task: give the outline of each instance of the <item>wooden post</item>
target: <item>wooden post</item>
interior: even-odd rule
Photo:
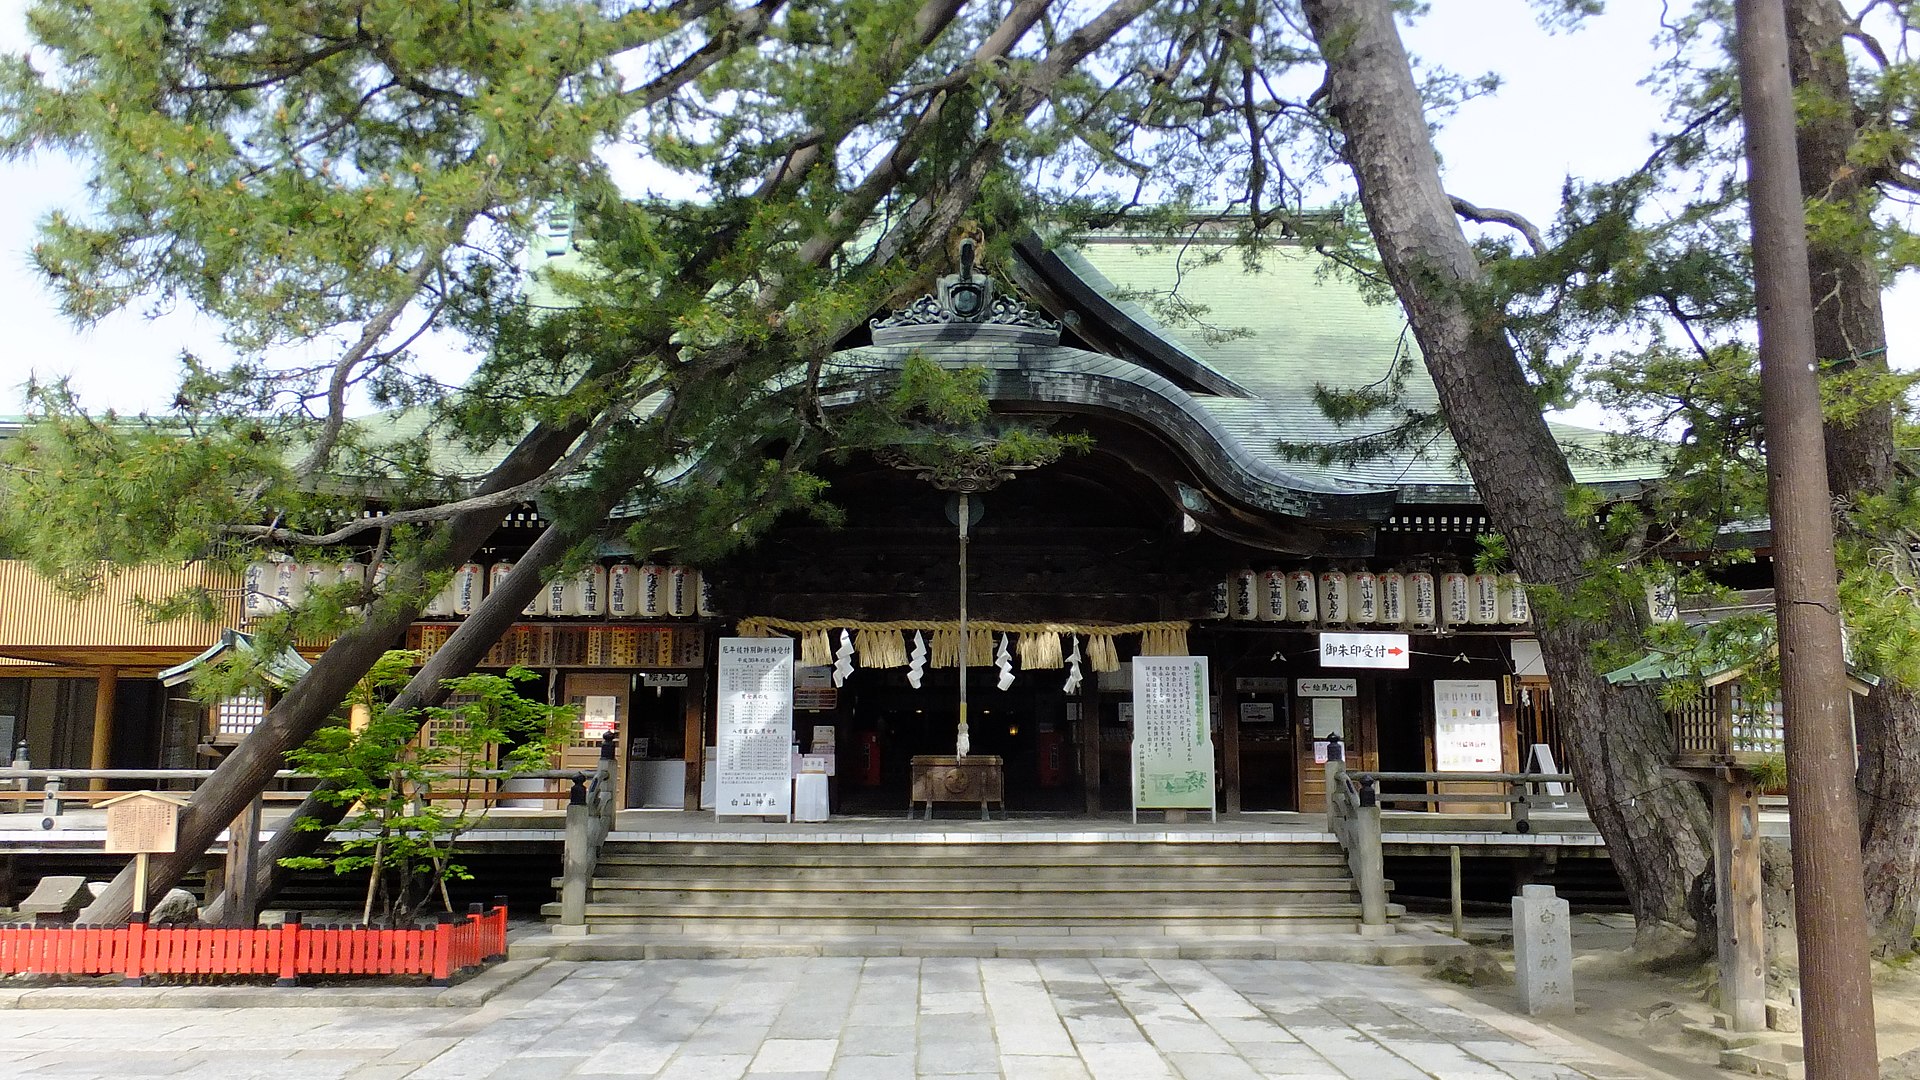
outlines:
[[[1234,680],[1232,667],[1228,667],[1220,676],[1219,688],[1222,705],[1222,770],[1223,776],[1222,811],[1230,815],[1239,815],[1243,806],[1243,779],[1241,757],[1241,733],[1237,695],[1233,692]]]
[[[1097,688],[1091,693],[1082,692],[1081,701],[1082,707],[1080,720],[1084,792],[1086,811],[1090,816],[1101,811],[1101,734],[1100,697]]]
[[[135,854],[134,898],[133,896],[133,916],[143,920],[148,911],[147,901],[148,897],[148,852],[142,851]]]
[[[110,768],[114,710],[117,693],[117,668],[108,666],[99,669],[96,692],[90,764],[90,769],[101,770]],[[109,782],[101,777],[91,780],[90,789],[94,791],[108,791]]]
[[[1716,777],[1710,784],[1714,825],[1715,879],[1718,931],[1718,972],[1723,1010],[1733,1031],[1760,1031],[1766,1029],[1766,997],[1764,923],[1757,792],[1750,776]]]
[[[1457,844],[1449,847],[1450,881],[1450,904],[1452,935],[1457,939],[1462,939],[1464,935],[1464,912],[1461,849]]]
[[[1807,231],[1783,0],[1736,0],[1735,21],[1758,328],[1758,347],[1773,545],[1781,691],[1784,714],[1806,1073],[1821,1080],[1873,1080],[1879,1072],[1854,771],[1854,748],[1841,635],[1834,536],[1814,333]]]
[[[222,909],[221,923],[226,926],[252,928],[257,921],[259,900],[255,868],[264,800],[257,796],[230,825],[226,865],[225,903]]]
[[[703,778],[707,704],[707,687],[704,669],[689,672],[688,684],[683,694],[683,755],[685,766],[683,809],[690,811],[699,811]]]

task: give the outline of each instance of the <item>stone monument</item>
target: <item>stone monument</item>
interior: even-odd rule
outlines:
[[[1574,1008],[1570,911],[1568,901],[1558,898],[1552,886],[1527,884],[1512,901],[1515,978],[1521,1001],[1530,1015],[1572,1015]]]

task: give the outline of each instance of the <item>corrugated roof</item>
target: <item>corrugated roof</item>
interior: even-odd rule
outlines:
[[[65,598],[21,561],[0,559],[0,651],[25,659],[59,660],[66,650],[109,647],[145,650],[199,650],[219,640],[223,625],[238,624],[242,618],[240,582],[235,576],[203,564],[134,567],[111,574],[96,593],[77,601]],[[212,623],[190,618],[161,623],[149,622],[136,603],[136,598],[159,599],[193,587],[209,588],[219,597],[224,608],[222,622]]]

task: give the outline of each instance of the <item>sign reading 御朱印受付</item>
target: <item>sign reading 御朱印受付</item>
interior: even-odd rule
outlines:
[[[1349,632],[1326,632],[1320,634],[1320,664],[1326,667],[1408,669],[1410,656],[1409,639],[1407,634]]]

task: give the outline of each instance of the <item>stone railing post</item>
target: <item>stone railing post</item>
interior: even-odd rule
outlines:
[[[596,859],[591,836],[592,812],[589,806],[585,773],[573,778],[566,814],[561,902],[560,932],[586,933],[585,909]]]

